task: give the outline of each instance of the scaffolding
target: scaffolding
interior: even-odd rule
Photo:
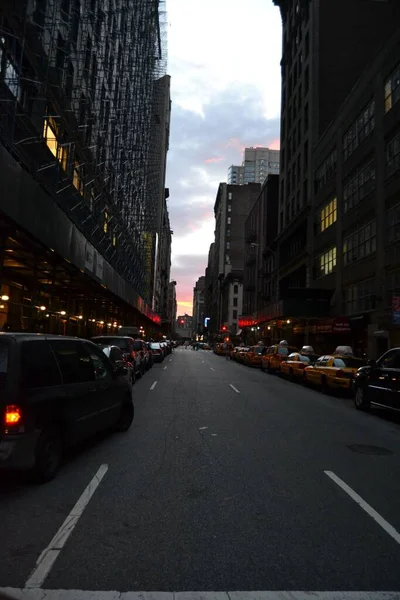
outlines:
[[[132,284],[142,298],[148,301],[149,236],[156,233],[160,207],[157,195],[160,185],[160,139],[153,132],[154,107],[163,101],[158,97],[165,89],[157,83],[165,76],[167,49],[165,0],[2,0],[0,11],[0,140],[7,149],[46,190],[93,245],[126,281]]]

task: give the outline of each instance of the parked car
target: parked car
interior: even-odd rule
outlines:
[[[146,369],[145,368],[144,359],[141,353],[141,345],[136,343],[132,337],[128,336],[96,336],[91,339],[95,344],[106,345],[114,345],[119,347],[122,351],[126,359],[130,361],[134,367],[135,377],[141,377],[144,373]]]
[[[371,404],[396,411],[400,411],[400,348],[393,348],[385,353],[376,361],[370,360],[367,365],[358,369],[353,381],[355,398],[354,399],[356,408],[362,410],[368,410]]]
[[[155,362],[162,362],[164,359],[164,351],[160,343],[156,342],[153,342],[150,344],[154,363]]]
[[[132,399],[132,387],[119,370],[113,368],[112,363],[96,345],[86,340],[70,337],[6,332],[0,334],[0,468],[32,469],[39,481],[48,481],[55,476],[61,464],[65,449],[85,439],[102,430],[113,428],[118,431],[128,431],[134,417],[134,407]]]
[[[124,355],[122,351],[119,347],[111,345],[109,346],[105,346],[98,344],[99,348],[101,348],[104,353],[110,360],[112,364],[114,369],[118,371],[122,375],[126,375],[129,382],[132,384],[135,382],[135,377],[132,363],[127,360]]]

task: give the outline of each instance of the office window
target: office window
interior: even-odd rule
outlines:
[[[336,263],[336,247],[334,247],[316,257],[315,262],[315,278],[317,279],[330,274],[335,271]]]
[[[236,297],[234,298],[233,299],[233,306],[236,307],[238,306],[238,298]]]
[[[398,133],[386,144],[386,176],[389,177],[393,174],[400,169],[400,133]]]
[[[84,194],[84,184],[83,169],[83,165],[81,165],[76,161],[74,162],[73,175],[73,185],[78,192],[83,196]]]
[[[328,156],[316,171],[315,186],[316,191],[323,188],[327,181],[333,177],[336,173],[337,161],[337,152],[336,147]]]
[[[233,310],[233,320],[237,320],[238,312],[237,310]]]
[[[392,300],[393,296],[400,296],[400,269],[395,269],[397,270],[392,271],[387,274],[386,281],[386,287],[387,293],[386,302],[387,306],[392,306]]]
[[[343,145],[344,159],[346,160],[373,130],[375,125],[375,103],[373,99],[358,116],[347,131],[343,138]]]
[[[232,194],[230,191],[228,194],[228,199],[231,200],[232,200]]]
[[[320,210],[318,215],[317,222],[317,233],[320,233],[324,231],[334,223],[336,222],[337,218],[337,198],[335,197],[326,205]]]
[[[231,230],[229,229],[227,229],[226,233],[227,237],[230,237],[231,235]]]
[[[361,259],[366,256],[367,256],[376,251],[376,225],[375,221],[371,221],[354,232],[343,240],[343,250],[344,264],[345,266]]]
[[[58,142],[59,128],[57,124],[53,118],[49,117],[44,119],[43,134],[43,138],[45,141],[48,148],[61,165],[64,171],[67,171],[68,166],[69,145],[62,145]]]
[[[387,214],[387,239],[389,243],[400,240],[400,204],[398,204],[390,209]]]
[[[227,211],[230,212],[232,211],[232,206],[229,204],[227,207]]]
[[[234,284],[234,294],[238,294],[238,284]]]
[[[226,249],[229,250],[230,248],[230,242],[228,242],[230,241],[226,242]]]
[[[360,313],[372,310],[375,305],[375,280],[372,278],[357,283],[346,288],[344,292],[345,314],[348,315]]]
[[[397,103],[400,98],[400,63],[393,72],[385,83],[384,91],[385,107],[385,111],[386,113]]]
[[[230,225],[231,223],[231,217],[229,217],[231,216],[227,217],[227,224]]]
[[[370,162],[360,168],[349,177],[344,188],[344,211],[345,213],[349,211],[361,201],[370,193],[375,189],[375,166],[372,160]]]
[[[104,233],[107,233],[108,231],[109,216],[107,211],[104,212],[103,229]]]

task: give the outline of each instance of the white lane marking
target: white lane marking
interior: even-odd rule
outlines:
[[[88,485],[55,535],[46,549],[42,552],[37,561],[36,566],[25,584],[25,588],[34,589],[41,588],[44,582],[60,553],[74,529],[85,508],[102,480],[108,469],[108,464],[102,464]]]
[[[341,488],[373,519],[378,523],[383,530],[387,533],[400,545],[400,533],[360,496],[355,491],[336,475],[331,471],[324,471],[327,476],[331,479]]]
[[[157,381],[155,381],[150,388],[150,390],[154,390],[157,384]]]
[[[239,394],[240,392],[236,387],[231,384],[229,384],[232,389],[237,393]]]
[[[105,591],[98,592],[83,590],[51,590],[40,590],[40,600],[93,600],[98,598],[102,600],[230,600],[312,600],[349,600],[400,600],[400,592],[390,591],[326,591],[253,591],[215,592],[208,591],[202,592],[156,592],[141,591],[129,592]],[[0,592],[10,595],[14,598],[24,600],[38,600],[38,591],[15,588],[0,588]]]
[[[165,371],[167,368],[167,366],[165,366],[164,369]]]
[[[199,428],[200,432],[201,430],[205,430],[209,428],[206,426],[203,427],[201,427]]]
[[[211,367],[210,369],[213,371],[215,371],[215,369]]]
[[[169,362],[172,362],[172,359],[169,359]]]

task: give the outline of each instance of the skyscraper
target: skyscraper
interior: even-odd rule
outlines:
[[[279,168],[280,154],[279,150],[272,150],[268,148],[260,147],[245,148],[242,165],[231,165],[228,170],[228,184],[237,185],[241,185],[249,183],[263,183],[269,174],[279,174]]]

